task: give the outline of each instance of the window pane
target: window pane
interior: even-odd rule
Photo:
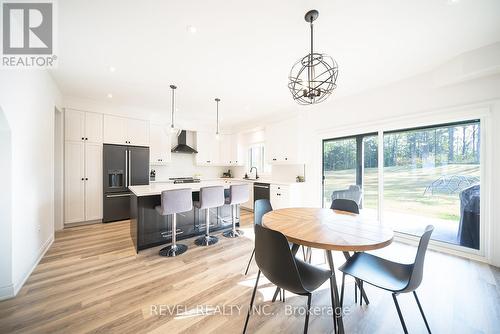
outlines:
[[[356,138],[349,138],[347,139],[342,139],[326,141],[324,143],[324,149],[323,158],[324,184],[323,188],[324,194],[323,199],[324,203],[324,207],[330,207],[332,200],[331,198],[334,191],[343,191],[347,189],[352,185],[356,185]]]
[[[434,225],[433,239],[464,246],[479,249],[480,134],[480,124],[477,120],[466,123],[446,125],[436,127],[388,133],[384,135],[384,220],[392,225],[397,231],[410,234],[419,235],[428,224]]]
[[[374,135],[375,136],[369,136],[363,137],[363,164],[364,168],[363,173],[363,200],[361,213],[369,218],[378,219],[378,152],[378,136]]]
[[[347,199],[355,201],[358,205],[360,209],[360,213],[374,219],[378,218],[378,139],[377,135],[369,134],[371,135],[359,135],[354,137],[326,140],[323,143],[323,207],[330,207],[333,199]]]

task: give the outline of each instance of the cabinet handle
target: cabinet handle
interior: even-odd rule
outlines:
[[[87,141],[88,139],[86,136],[85,140]]]
[[[84,140],[84,137],[82,137],[81,140]]]
[[[276,158],[271,159],[274,161],[276,161]]]
[[[285,159],[286,160],[287,160],[286,156]]]
[[[82,181],[84,181],[84,178],[81,178]]]
[[[86,181],[88,181],[88,178],[85,178]]]

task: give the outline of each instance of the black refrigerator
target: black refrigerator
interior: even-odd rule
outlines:
[[[103,149],[103,223],[129,219],[130,217],[130,197],[131,193],[128,187],[134,185],[149,185],[149,147],[128,146],[104,144]]]

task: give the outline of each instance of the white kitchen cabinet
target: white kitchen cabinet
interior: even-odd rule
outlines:
[[[104,136],[104,142],[110,144],[128,145],[127,144],[138,146],[149,146],[149,122],[147,121],[108,115],[104,115],[104,128],[103,132]]]
[[[85,200],[84,204],[85,208],[85,221],[89,221],[102,219],[103,213],[103,200],[102,196],[103,192],[103,179],[102,175],[103,171],[102,167],[103,147],[101,144],[91,143],[85,143]]]
[[[129,144],[137,146],[149,146],[149,130],[149,123],[148,121],[132,119],[127,119],[127,133]]]
[[[85,137],[87,142],[92,143],[103,143],[103,115],[98,113],[86,112],[85,115]]]
[[[85,137],[85,112],[67,109],[66,108],[64,117],[65,129],[65,140],[78,141],[83,141]]]
[[[220,144],[216,137],[214,133],[208,132],[198,131],[196,134],[196,142],[197,146],[196,148],[198,152],[196,155],[196,161],[197,165],[206,166],[216,166],[220,164]]]
[[[116,144],[123,145],[128,144],[127,133],[127,120],[126,118],[108,115],[104,115],[104,129],[103,131],[104,143],[111,144]]]
[[[65,110],[64,187],[65,191],[64,198],[64,205],[65,209],[64,218],[64,223],[71,223],[98,220],[102,218],[102,185],[103,179],[102,175],[103,123],[103,114],[67,109]]]
[[[151,124],[150,129],[150,165],[164,165],[168,164],[171,160],[171,140],[170,129],[164,126]]]
[[[271,124],[266,127],[266,154],[268,164],[304,164],[303,149],[303,133],[299,118],[293,118],[291,119]]]
[[[65,200],[65,223],[71,223],[97,220],[102,219],[102,204],[103,200],[102,196],[103,190],[102,183],[103,179],[102,174],[102,144],[77,141],[66,141],[65,144]]]
[[[270,189],[270,199],[273,210],[284,208],[295,207],[299,207],[304,205],[303,203],[304,197],[303,199],[302,195],[304,191],[304,187],[305,183],[292,183],[287,185],[281,184],[271,184]]]
[[[83,141],[95,143],[102,143],[103,139],[103,115],[97,113],[87,112],[69,109],[65,109],[65,141]]]
[[[65,223],[69,223],[85,221],[85,208],[84,204],[85,200],[85,172],[84,168],[85,152],[85,142],[81,141],[67,141],[65,144],[65,161],[64,190],[65,201],[64,205],[65,209]]]
[[[238,144],[237,137],[236,135],[230,135],[226,134],[224,135],[220,135],[219,142],[220,151],[220,155],[219,164],[222,166],[238,166],[243,164],[242,158],[241,160],[240,155]]]

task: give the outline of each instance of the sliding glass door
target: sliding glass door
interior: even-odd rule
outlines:
[[[359,204],[362,215],[376,219],[382,216],[383,222],[393,227],[396,232],[412,235],[420,235],[426,225],[432,224],[435,228],[432,238],[439,241],[478,250],[480,249],[480,178],[481,170],[480,161],[481,141],[480,120],[473,120],[461,122],[383,132],[383,161],[379,161],[378,134],[374,133],[323,140],[323,207],[330,207],[332,200],[336,198],[345,198],[354,200]],[[379,194],[379,183],[383,179],[383,192]],[[379,166],[383,166],[383,175],[379,179]]]
[[[479,249],[480,185],[480,121],[466,122],[440,125],[429,127],[388,132],[384,133],[384,221],[392,225],[396,231],[413,235],[419,235],[427,224],[432,224],[435,228],[433,239],[470,248]]]
[[[378,138],[377,134],[365,134],[351,137],[323,140],[323,207],[330,207],[333,199],[340,198],[350,199],[356,201],[360,208],[362,214],[370,217],[377,218],[378,204]]]

